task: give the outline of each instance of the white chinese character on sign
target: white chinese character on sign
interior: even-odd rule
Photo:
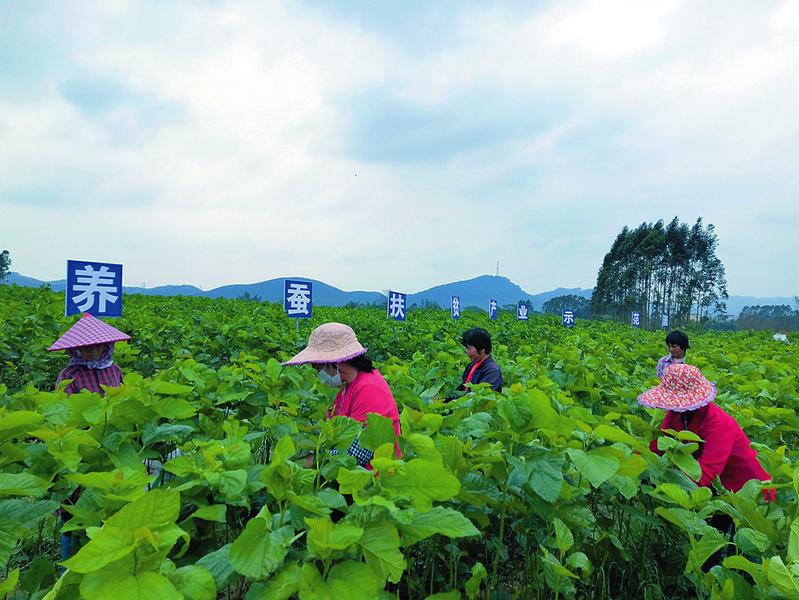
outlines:
[[[669,324],[669,317],[667,314],[663,314],[662,317],[662,327],[664,328],[668,328]]]
[[[83,268],[75,270],[76,283],[71,290],[82,293],[71,296],[72,302],[84,313],[93,307],[96,299],[99,312],[105,312],[107,303],[115,303],[118,299],[119,287],[114,283],[115,275],[106,266],[102,266],[97,272],[91,265],[87,265]]]
[[[460,304],[459,297],[453,295],[451,302],[451,314],[452,318],[459,318],[460,314]]]
[[[636,326],[640,326],[640,313],[636,312],[632,312],[632,325],[638,327]]]
[[[528,318],[528,314],[529,310],[526,304],[519,304],[518,306],[517,317],[519,320],[527,320]]]
[[[493,314],[496,312],[497,308],[497,303],[495,300],[491,300],[490,303],[490,313]]]
[[[397,294],[391,293],[389,300],[389,316],[393,319],[405,319],[405,299],[403,294]]]
[[[287,313],[289,316],[296,315],[305,315],[309,314],[308,307],[311,301],[309,286],[301,283],[291,283],[288,287],[286,299],[287,305]]]
[[[573,325],[575,320],[573,311],[569,310],[564,310],[562,316],[562,321],[563,325]]]

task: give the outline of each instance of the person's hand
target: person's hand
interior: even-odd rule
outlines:
[[[310,453],[305,457],[304,462],[304,467],[307,468],[312,468],[314,465],[314,460],[315,456],[314,453]]]

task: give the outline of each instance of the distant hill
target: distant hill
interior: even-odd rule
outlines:
[[[553,297],[572,294],[589,298],[593,290],[580,288],[560,288],[531,295],[508,278],[501,276],[482,275],[471,279],[438,285],[408,296],[408,305],[421,305],[428,301],[448,309],[452,295],[460,296],[462,307],[475,306],[486,310],[489,298],[495,298],[501,306],[524,300],[531,302],[534,309],[540,311],[544,303]],[[203,296],[214,298],[237,298],[246,294],[267,301],[278,302],[282,300],[284,277],[255,283],[228,285],[205,291],[192,285],[167,285],[150,288],[136,287],[123,287],[126,294]],[[345,291],[316,280],[299,277],[291,277],[298,280],[314,282],[314,303],[321,306],[342,306],[352,302],[364,304],[385,303],[385,294],[375,291]],[[730,296],[727,305],[728,314],[736,318],[745,306],[786,304],[794,308],[794,297],[772,297]],[[38,287],[47,283],[56,291],[64,291],[65,280],[43,281],[11,272],[6,279],[8,283],[29,287]]]

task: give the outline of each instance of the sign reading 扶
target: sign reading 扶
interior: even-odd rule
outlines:
[[[312,296],[312,282],[293,280],[285,280],[284,285],[284,309],[287,315],[292,318],[312,318],[313,305]]]
[[[497,318],[498,309],[497,308],[497,301],[494,299],[489,299],[489,319],[494,320]]]
[[[459,296],[451,296],[451,318],[454,320],[458,320],[460,317],[460,300]]]
[[[568,327],[574,327],[575,323],[575,314],[574,310],[568,309],[564,309],[562,312],[562,325]]]
[[[65,316],[87,312],[97,317],[109,317],[122,316],[122,265],[116,264],[82,261],[68,260],[65,297]]]
[[[634,310],[631,314],[631,325],[634,327],[640,327],[640,313]]]
[[[517,320],[528,320],[529,314],[529,306],[525,303],[521,302],[517,304]]]
[[[663,314],[662,317],[661,323],[661,327],[665,329],[669,327],[669,318],[668,314]]]
[[[398,321],[406,321],[406,294],[389,290],[387,301],[387,314],[389,318]]]

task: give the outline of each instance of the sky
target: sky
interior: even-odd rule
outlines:
[[[593,288],[602,259],[622,227],[676,217],[691,224],[699,217],[716,226],[730,293],[762,296],[799,294],[799,1],[594,0],[546,2],[390,1],[103,1],[47,3],[5,0],[0,7],[0,246],[12,252],[12,270],[41,279],[63,279],[67,259],[123,263],[126,285],[194,284],[203,289],[288,276],[312,277],[344,289],[415,291],[498,271],[533,293],[560,287]]]

